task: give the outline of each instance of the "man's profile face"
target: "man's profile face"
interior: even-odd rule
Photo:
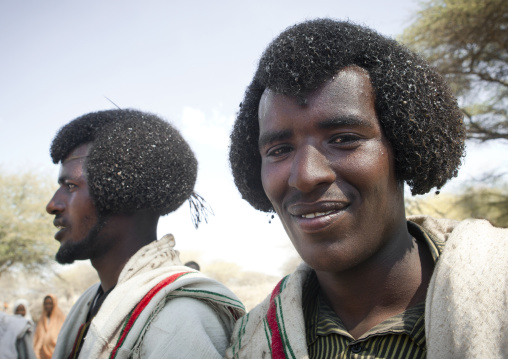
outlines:
[[[307,264],[316,270],[336,272],[349,269],[377,256],[381,258],[392,255],[387,240],[397,229],[395,222],[400,225],[400,217],[404,218],[403,191],[395,176],[393,154],[389,143],[382,131],[375,110],[373,89],[367,72],[357,67],[348,67],[306,97],[306,105],[296,98],[266,90],[261,99],[259,107],[259,149],[262,159],[261,178],[265,192],[279,216],[296,249]]]
[[[98,245],[98,233],[101,227],[94,204],[90,196],[84,167],[89,150],[91,144],[84,144],[75,148],[62,162],[59,175],[59,187],[46,207],[48,213],[55,215],[54,224],[59,230],[54,237],[61,245],[56,255],[56,259],[60,264],[72,263],[76,260],[91,259],[95,252]]]

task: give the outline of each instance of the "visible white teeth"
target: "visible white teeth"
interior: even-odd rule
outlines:
[[[66,227],[62,226],[56,226],[57,229],[63,229]]]
[[[317,212],[301,215],[302,219],[303,218],[309,219],[321,216],[324,216],[329,214],[333,212],[333,210],[329,210],[331,211],[323,212]]]

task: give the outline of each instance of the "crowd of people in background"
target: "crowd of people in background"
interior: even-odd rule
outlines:
[[[47,294],[44,298],[42,304],[42,311],[36,325],[31,314],[29,301],[22,299],[17,299],[12,307],[12,315],[7,303],[4,303],[4,311],[0,313],[0,358],[5,359],[48,359],[52,358],[53,353],[60,330],[65,319],[65,315],[59,307],[57,297],[52,294]]]
[[[43,299],[40,315],[38,320],[34,321],[28,300],[21,298],[15,300],[12,306],[7,302],[3,302],[2,309],[0,309],[0,359],[52,359],[58,336],[65,320],[66,316],[59,306],[57,297],[53,294],[47,294]],[[199,271],[201,266],[195,261],[188,261],[184,265],[195,270]]]

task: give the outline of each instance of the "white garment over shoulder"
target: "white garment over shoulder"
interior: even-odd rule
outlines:
[[[151,324],[142,342],[139,356],[134,355],[134,358],[159,359],[186,359],[196,358],[219,359],[223,358],[233,327],[229,318],[218,316],[212,307],[196,299],[183,297],[172,299],[168,303]],[[195,349],[199,347],[199,352]]]
[[[131,358],[222,358],[236,319],[245,313],[243,306],[237,297],[222,284],[196,271],[182,265],[178,256],[178,252],[173,250],[174,240],[170,234],[160,240],[146,245],[130,258],[120,274],[117,284],[105,300],[90,325],[78,358],[109,358],[114,352],[116,359]],[[72,350],[79,328],[86,320],[87,314],[98,287],[94,285],[85,292],[76,303],[67,317],[59,336],[53,359],[67,359]]]

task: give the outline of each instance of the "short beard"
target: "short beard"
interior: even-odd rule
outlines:
[[[100,242],[99,237],[99,233],[104,227],[107,221],[107,217],[103,215],[99,215],[96,223],[90,230],[87,235],[83,240],[76,242],[68,242],[60,246],[60,247],[55,257],[56,261],[61,264],[71,264],[76,260],[85,260],[96,256],[101,249],[99,245]]]

